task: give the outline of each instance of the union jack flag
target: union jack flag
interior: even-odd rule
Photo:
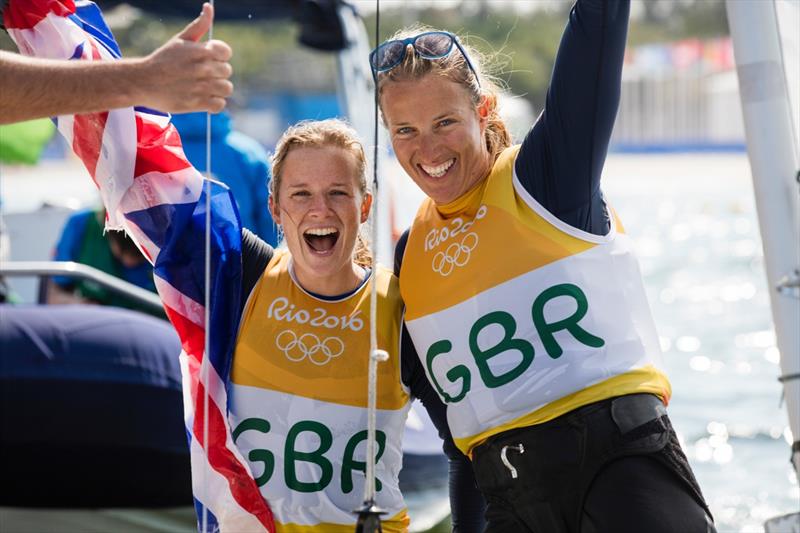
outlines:
[[[241,240],[239,216],[228,188],[211,181],[211,241],[210,324],[210,354],[205,354],[205,242],[207,181],[185,158],[178,133],[165,113],[138,107],[85,115],[60,116],[53,120],[97,185],[108,213],[107,229],[125,229],[153,265],[156,285],[166,311],[181,340],[185,421],[190,447],[194,496],[199,528],[209,531],[274,531],[273,515],[260,493],[247,464],[233,442],[227,418],[228,401],[226,392],[239,317],[241,281]],[[3,11],[4,24],[23,55],[51,58],[91,61],[119,59],[120,50],[95,3],[69,0],[16,0]],[[200,369],[206,356],[208,368],[206,380]]]

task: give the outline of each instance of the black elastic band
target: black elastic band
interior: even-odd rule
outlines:
[[[780,376],[777,378],[779,382],[784,383],[797,379],[800,379],[800,373],[794,373],[792,374],[788,374]]]

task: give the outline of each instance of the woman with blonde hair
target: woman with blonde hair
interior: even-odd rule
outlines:
[[[366,157],[355,131],[341,120],[305,121],[289,128],[278,142],[272,160],[269,208],[284,237],[285,247],[274,249],[247,230],[243,231],[243,295],[249,295],[243,308],[231,371],[231,406],[229,419],[236,446],[248,459],[258,487],[274,513],[277,531],[294,531],[303,526],[319,532],[351,531],[357,517],[352,512],[363,504],[363,484],[366,465],[367,389],[370,319],[377,320],[378,347],[389,354],[389,360],[378,365],[377,400],[376,504],[384,511],[383,531],[406,531],[409,521],[397,480],[402,463],[401,440],[411,397],[421,398],[434,419],[443,420],[443,406],[416,365],[417,359],[409,340],[403,341],[402,306],[397,279],[390,271],[374,263],[360,228],[369,216],[372,200],[366,179]],[[377,317],[370,317],[370,290],[376,282],[378,295]]]
[[[386,512],[386,531],[404,531],[409,521],[397,483],[402,460],[400,444],[410,399],[408,389],[401,384],[400,353],[402,304],[394,275],[379,266],[374,267],[359,230],[368,217],[373,197],[367,188],[364,151],[353,130],[341,121],[303,122],[288,129],[280,139],[272,159],[273,177],[270,183],[269,210],[284,234],[285,248],[274,249],[247,231],[243,233],[243,294],[248,295],[242,313],[231,370],[231,406],[229,418],[235,445],[247,457],[258,487],[273,511],[278,532],[304,526],[316,531],[352,530],[356,518],[352,511],[362,504],[367,420],[367,367],[369,359],[370,284],[378,284],[378,346],[390,354],[389,361],[378,366],[377,429],[377,502]]]
[[[477,55],[452,33],[430,29],[405,31],[378,46],[370,56],[382,113],[399,164],[428,197],[399,243],[395,260],[406,310],[406,323],[430,381],[447,407],[448,423],[456,445],[471,458],[477,482],[487,501],[487,532],[548,531],[713,531],[710,514],[665,411],[672,389],[660,365],[660,348],[630,241],[600,190],[600,177],[618,105],[630,0],[578,0],[571,12],[557,56],[544,110],[520,146],[514,145],[498,113],[497,89],[481,69]]]

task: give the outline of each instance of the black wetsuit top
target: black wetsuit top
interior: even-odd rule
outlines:
[[[515,171],[522,185],[539,203],[563,222],[590,233],[601,235],[609,231],[610,223],[600,186],[600,179],[620,99],[621,77],[630,6],[630,0],[578,0],[571,11],[557,54],[544,109],[522,143],[515,165]],[[474,477],[470,463],[452,444],[445,415],[439,418],[439,410],[429,408],[428,412],[441,435],[446,436],[445,449],[450,459],[450,478],[454,531],[482,531],[482,500],[475,487]],[[408,234],[407,230],[398,243],[395,255],[395,274],[399,274]],[[413,364],[418,368],[405,370],[403,376],[425,376],[420,360],[409,361],[404,357],[403,364]]]

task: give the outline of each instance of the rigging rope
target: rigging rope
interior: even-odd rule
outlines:
[[[364,498],[364,506],[360,511],[356,531],[364,533],[381,532],[380,515],[382,511],[375,506],[375,470],[377,371],[378,363],[388,359],[388,353],[377,346],[377,286],[376,257],[373,257],[370,302],[370,349],[368,367],[368,418]],[[378,100],[377,82],[373,85],[374,101],[374,117],[373,176],[373,206],[371,232],[371,239],[373,250],[377,251],[379,235],[378,229],[379,199],[378,165],[379,151]],[[375,40],[377,44],[379,38],[380,16],[380,0],[376,0]]]
[[[211,235],[210,231],[211,221],[211,113],[207,111],[206,122],[206,155],[205,190],[206,194],[205,203],[205,276],[204,283],[205,287],[204,310],[204,355],[201,360],[200,380],[204,387],[203,408],[203,433],[201,445],[207,458],[209,454],[208,446],[209,434],[209,406],[210,394],[209,390],[210,340],[210,314],[211,264],[210,249]],[[201,533],[208,533],[208,510],[207,501],[202,504]],[[201,486],[206,490],[210,460],[205,460],[202,475]],[[209,27],[207,40],[211,41],[213,37],[214,21],[213,17]],[[214,0],[208,0],[214,10]]]
[[[375,463],[377,371],[378,362],[388,360],[388,354],[377,347],[377,297],[376,258],[373,258],[372,273],[373,281],[371,287],[370,312],[370,355],[368,377],[368,429],[365,495],[364,496],[365,502],[373,502],[375,495],[375,482],[374,473]],[[371,238],[373,249],[377,251],[378,239],[378,212],[379,197],[378,168],[379,145],[377,85],[374,85],[374,117],[373,176],[373,207],[371,231]],[[376,12],[376,41],[378,38],[378,30],[379,12]],[[377,5],[379,9],[379,0],[376,0]]]

